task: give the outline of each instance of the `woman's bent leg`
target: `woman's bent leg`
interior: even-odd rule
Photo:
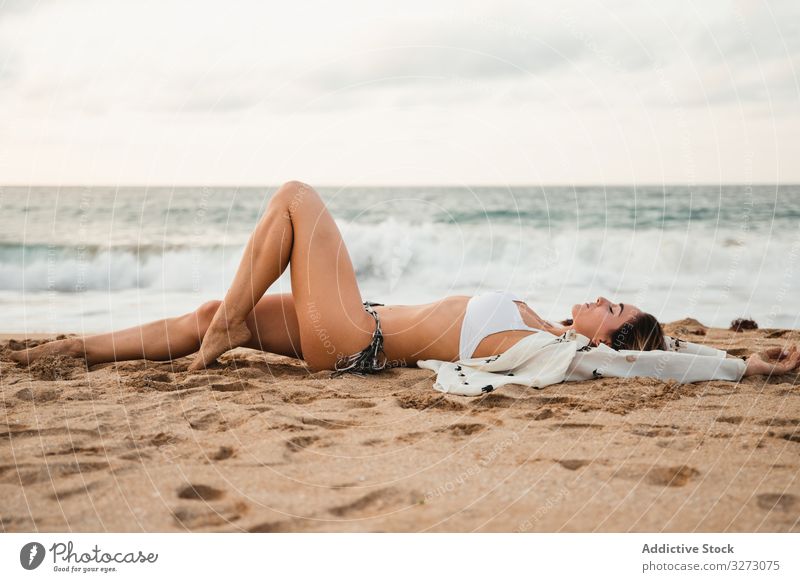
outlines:
[[[227,350],[248,343],[252,338],[244,321],[271,284],[280,276],[289,264],[292,242],[292,226],[286,199],[293,183],[287,183],[280,187],[273,196],[247,243],[237,271],[220,308],[202,342],[197,358],[190,366],[190,371],[206,367]]]
[[[353,265],[339,228],[321,198],[312,187],[302,183],[293,200],[292,220],[294,237],[291,258],[291,272],[292,292],[300,330],[303,358],[312,370],[332,369],[340,357],[359,352],[369,344],[376,329],[376,322],[364,308]]]
[[[189,366],[192,370],[203,368],[228,349],[248,343],[252,338],[245,322],[248,315],[272,283],[280,276],[291,260],[292,290],[304,358],[314,369],[331,368],[337,356],[361,349],[370,340],[375,322],[363,309],[354,270],[348,253],[335,222],[315,190],[302,182],[292,181],[281,186],[272,198],[265,213],[250,238],[233,282],[203,339],[198,358]]]
[[[269,293],[263,296],[247,318],[247,324],[252,336],[244,346],[253,349],[300,359],[303,358],[299,328],[293,297],[291,293],[274,294]]]

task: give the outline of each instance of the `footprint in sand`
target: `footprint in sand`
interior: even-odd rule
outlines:
[[[522,399],[515,398],[499,394],[488,394],[478,399],[470,401],[474,408],[484,409],[507,408],[513,407],[513,406],[518,404]]]
[[[203,431],[224,432],[242,424],[255,414],[253,413],[231,413],[224,415],[218,410],[214,410],[207,412],[195,409],[185,413],[185,417],[192,429]]]
[[[715,419],[717,422],[733,424],[741,424],[745,418],[741,416],[720,416]]]
[[[19,400],[37,403],[51,402],[59,399],[61,391],[56,389],[35,387],[36,388],[25,388],[16,392],[14,396]]]
[[[404,492],[395,488],[382,488],[362,496],[351,502],[330,508],[328,512],[336,517],[347,518],[361,518],[374,517],[401,510],[413,506],[422,502],[424,498],[419,494],[412,492]]]
[[[320,398],[319,394],[306,391],[297,391],[291,393],[283,394],[281,397],[284,402],[299,405],[308,404]]]
[[[578,429],[582,430],[587,429],[597,429],[597,430],[605,428],[605,426],[600,424],[590,423],[558,423],[560,424],[555,424],[548,427],[554,430],[569,429]]]
[[[219,449],[210,456],[211,460],[220,461],[228,459],[235,455],[235,448],[228,446],[220,446]]]
[[[31,437],[36,438],[40,438],[50,436],[65,436],[73,439],[76,435],[80,435],[98,438],[102,437],[98,429],[82,429],[60,428],[55,428],[29,429],[9,431],[0,433],[0,439],[14,439]]]
[[[406,409],[414,409],[423,411],[430,409],[435,409],[441,411],[460,411],[466,408],[465,404],[458,401],[449,399],[442,395],[432,394],[427,392],[423,393],[413,392],[397,396],[397,401],[400,407]]]
[[[781,438],[785,440],[793,442],[800,443],[800,431],[793,431],[795,432],[781,434]]]
[[[306,425],[319,427],[327,429],[336,430],[360,426],[360,423],[352,420],[342,419],[330,419],[311,417],[302,417],[299,419],[302,424]]]
[[[683,465],[668,467],[655,467],[649,470],[645,478],[646,482],[655,485],[675,487],[680,487],[685,485],[694,478],[700,475],[699,471],[691,467]]]
[[[252,406],[247,409],[254,412],[260,414],[266,412],[272,411],[274,409],[269,406]],[[249,401],[243,403],[238,401],[235,399],[232,401],[238,404],[243,404],[248,405],[252,403]]]
[[[640,466],[624,466],[619,468],[613,472],[612,477],[641,482],[651,485],[666,487],[681,487],[686,485],[700,475],[699,471],[687,465],[679,465],[675,466],[659,466],[647,468]]]
[[[222,504],[217,504],[212,507],[208,506],[182,506],[174,509],[172,513],[174,519],[179,526],[188,529],[196,529],[230,524],[239,520],[248,512],[249,508],[247,504],[241,501],[236,501]]]
[[[82,446],[74,443],[69,445],[60,447],[50,451],[45,452],[45,456],[77,455],[81,454],[94,455],[105,455],[108,450],[100,446]]]
[[[425,437],[428,433],[420,431],[416,432],[412,432],[404,435],[397,436],[395,439],[396,441],[408,444],[412,444],[420,440]]]
[[[794,495],[786,493],[767,493],[756,496],[757,505],[764,510],[771,511],[789,512],[795,509],[800,509],[800,503],[798,503],[798,498]]]
[[[120,459],[140,462],[151,459],[151,455],[143,451],[140,450],[120,455],[119,456]]]
[[[68,394],[65,398],[65,400],[70,401],[88,401],[99,400],[102,396],[102,392],[95,393],[90,391],[79,391],[72,393]]]
[[[181,488],[177,492],[178,498],[183,499],[210,501],[221,499],[224,495],[224,492],[220,490],[210,486],[202,484],[190,484]]]
[[[371,438],[373,439],[368,439],[360,443],[364,446],[377,446],[382,444],[385,442],[383,439],[377,438]]]
[[[61,490],[49,495],[48,497],[53,500],[58,502],[71,497],[79,495],[88,495],[89,492],[98,488],[100,484],[98,481],[93,483],[86,483],[73,488]]]
[[[150,388],[156,385],[163,384],[172,384],[172,377],[169,373],[156,370],[147,370],[136,374],[131,374],[129,381],[130,384],[143,387]]]
[[[238,392],[253,391],[263,389],[260,386],[244,378],[208,374],[204,375],[189,375],[181,382],[170,387],[170,391],[185,390],[196,388],[208,389],[218,392]]]
[[[691,432],[683,430],[677,425],[658,425],[640,424],[633,427],[630,431],[631,434],[652,438],[657,437],[668,437],[677,436],[681,434],[687,435]]]
[[[277,521],[260,523],[247,529],[248,533],[291,533],[309,531],[315,522],[311,520],[288,519]]]
[[[242,368],[237,368],[231,371],[232,375],[239,379],[267,380],[271,380],[270,374],[266,371],[259,368],[249,367],[244,367]]]
[[[7,533],[16,532],[30,532],[35,530],[36,526],[29,516],[22,517],[20,516],[0,516],[0,531]]]
[[[764,426],[800,426],[800,419],[784,418],[772,418],[761,421],[760,420],[757,424]]]
[[[360,409],[373,408],[377,406],[377,403],[375,402],[363,400],[354,400],[346,403],[345,406],[346,408],[355,409]]]
[[[230,382],[230,378],[226,376],[210,374],[193,374],[185,377],[178,385],[179,389],[184,389],[200,387],[208,387],[216,383],[223,383]]]
[[[181,440],[178,437],[170,433],[161,432],[153,436],[150,440],[150,444],[154,446],[158,447],[175,444]]]
[[[482,431],[487,428],[486,425],[478,423],[457,423],[452,425],[438,429],[437,432],[448,432],[453,435],[459,437],[472,435]]]
[[[316,430],[312,427],[289,423],[278,423],[276,424],[268,424],[267,429],[282,433],[291,432],[304,432]]]
[[[534,397],[539,403],[544,404],[568,404],[572,403],[572,399],[567,396],[538,396]]]
[[[702,442],[702,437],[694,436],[694,438],[677,438],[679,439],[669,438],[655,441],[655,446],[662,448],[675,450],[676,451],[688,451],[695,450],[697,447],[699,442]]]
[[[29,485],[37,483],[55,483],[60,478],[78,474],[82,475],[93,472],[111,469],[110,465],[106,462],[96,461],[97,462],[74,461],[43,464],[23,464],[0,466],[0,482],[14,484]]]
[[[308,436],[302,436],[294,437],[286,441],[286,445],[290,452],[296,453],[304,450],[314,443],[320,441],[320,437],[310,435]]]
[[[559,460],[558,463],[564,468],[569,470],[574,471],[580,468],[589,464],[590,460],[570,459],[568,460]]]
[[[251,382],[244,380],[235,380],[222,383],[217,383],[211,384],[210,389],[219,392],[238,392],[260,390],[259,386]]]
[[[173,380],[169,373],[152,370],[146,371],[132,374],[127,380],[127,384],[135,389],[140,390],[150,389],[158,391],[172,391],[180,388],[172,384]]]
[[[249,409],[258,412],[262,412],[272,410],[273,406],[267,406],[268,400],[272,399],[273,394],[271,394],[262,387],[260,388],[251,390],[249,387],[246,391],[239,391],[232,395],[229,402],[249,407]]]
[[[556,414],[551,408],[545,408],[540,410],[528,412],[518,416],[515,416],[515,418],[523,420],[543,420],[554,417]],[[560,412],[559,415],[563,416]]]

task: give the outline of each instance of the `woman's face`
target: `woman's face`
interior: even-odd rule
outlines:
[[[600,342],[610,343],[612,333],[625,323],[641,312],[638,308],[630,304],[618,303],[613,303],[601,295],[594,303],[576,304],[572,307],[573,330],[591,339],[592,344],[596,345]]]

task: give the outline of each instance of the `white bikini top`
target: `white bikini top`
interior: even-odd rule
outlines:
[[[539,331],[543,330],[525,325],[518,307],[514,301],[525,301],[520,297],[511,291],[495,290],[473,296],[468,302],[460,334],[459,355],[460,359],[472,358],[475,351],[482,340],[489,335],[500,332],[516,330]]]

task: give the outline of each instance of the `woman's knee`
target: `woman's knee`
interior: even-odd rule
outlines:
[[[313,188],[308,184],[299,180],[290,180],[283,183],[279,188],[279,190],[297,191],[300,190],[309,190],[313,191]]]
[[[219,308],[222,303],[220,300],[212,300],[204,303],[194,311],[199,326],[204,330],[208,327]]]
[[[289,216],[293,216],[296,211],[305,206],[307,207],[310,200],[316,202],[321,201],[318,193],[309,185],[303,182],[296,180],[290,180],[281,185],[271,198],[270,203],[279,205]]]

